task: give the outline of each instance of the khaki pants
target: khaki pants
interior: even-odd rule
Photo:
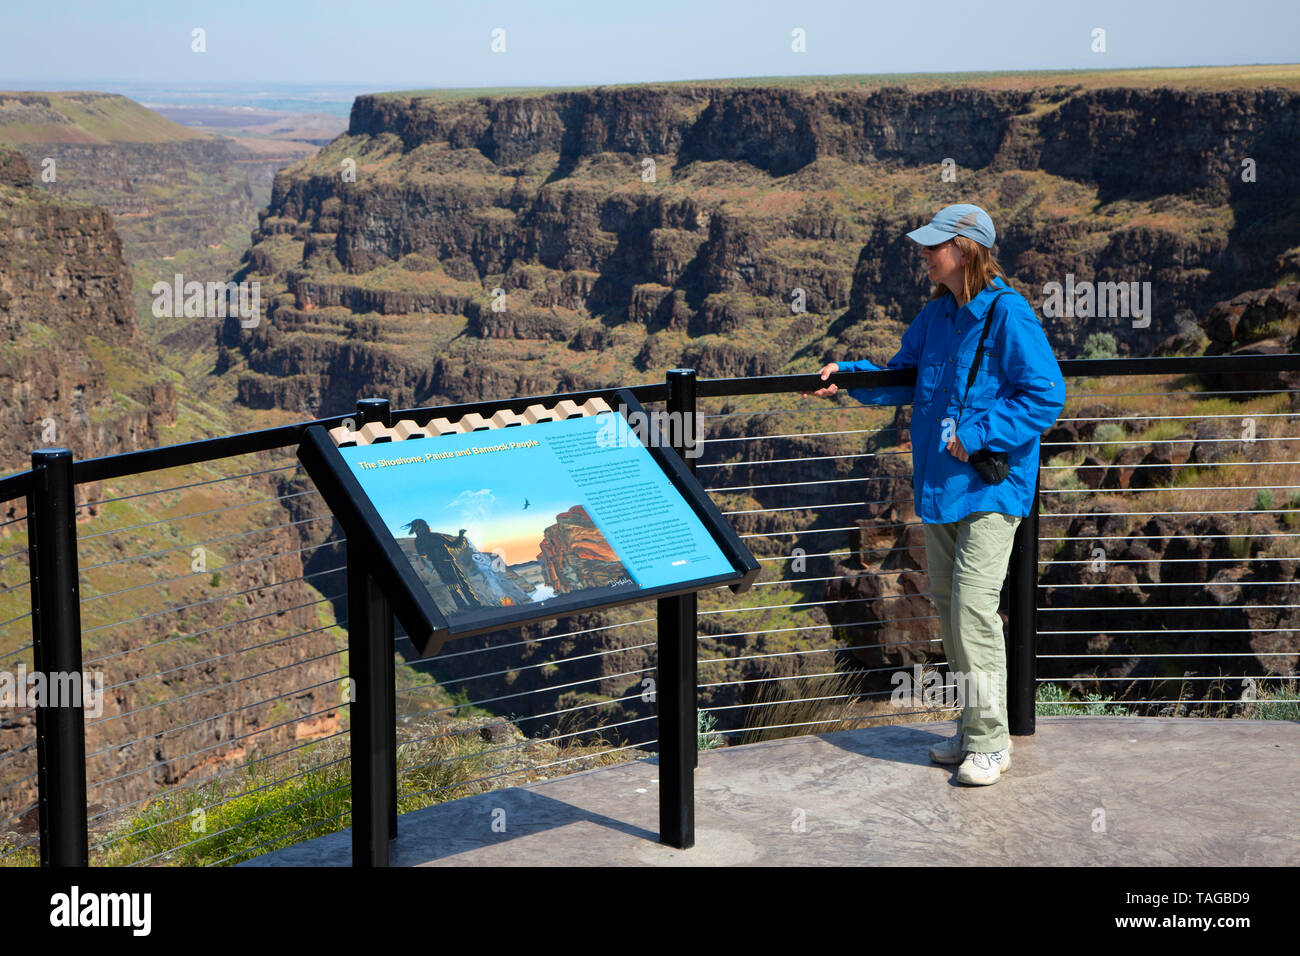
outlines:
[[[1009,747],[1007,711],[1007,673],[1003,626],[997,610],[1016,530],[1021,518],[996,512],[975,512],[955,523],[923,524],[932,601],[937,608],[943,645],[950,670],[966,688],[960,726],[966,750],[988,753]]]

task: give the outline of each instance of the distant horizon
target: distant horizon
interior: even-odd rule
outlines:
[[[105,84],[142,89],[200,91],[238,91],[319,89],[323,91],[363,90],[367,92],[398,92],[429,89],[461,90],[492,89],[547,89],[556,88],[728,82],[751,80],[801,80],[896,77],[923,77],[927,78],[980,76],[1114,73],[1266,67],[1300,67],[1300,59],[1217,63],[1156,64],[1104,67],[948,70],[726,75],[571,83],[551,82],[528,84],[473,84],[461,85],[303,79],[248,82],[197,81],[188,83],[104,77],[81,77],[70,80],[44,81],[17,80],[13,77],[0,76],[0,92],[112,92],[103,88]]]
[[[1287,84],[1300,89],[1300,62],[1255,63],[1063,69],[953,71],[947,72],[799,74],[776,76],[725,76],[651,80],[638,82],[493,86],[413,86],[397,84],[270,80],[258,83],[209,81],[184,84],[82,79],[53,82],[41,86],[0,77],[0,93],[98,93],[122,95],[150,109],[219,108],[243,108],[282,114],[318,114],[347,119],[357,96],[432,92],[493,95],[507,95],[511,92],[554,91],[662,85],[749,85],[856,81],[868,83],[897,80],[902,83],[960,81],[979,82],[983,79],[1076,76],[1080,77],[1205,70],[1210,71],[1280,68],[1295,69],[1296,75]]]

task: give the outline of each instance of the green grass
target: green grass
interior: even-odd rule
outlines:
[[[1229,555],[1235,559],[1243,561],[1251,557],[1255,542],[1255,536],[1244,534],[1235,534],[1227,540],[1227,547]]]
[[[835,672],[826,677],[810,676],[789,680],[764,682],[759,688],[752,705],[746,709],[742,744],[748,744],[760,741],[854,729],[858,715],[854,702],[857,680],[851,673]]]
[[[912,89],[929,89],[958,86],[969,86],[1005,89],[1029,89],[1060,85],[1089,88],[1166,86],[1184,88],[1221,89],[1263,86],[1277,86],[1293,89],[1300,88],[1300,67],[1296,63],[1202,67],[969,72],[861,74],[703,78],[657,83],[606,84],[599,88],[668,88],[702,86],[721,88],[780,87],[813,91],[900,86]],[[530,96],[598,88],[591,86],[561,87],[495,87],[441,88],[378,93],[384,98],[421,97],[450,101],[479,97]]]
[[[1104,422],[1095,429],[1092,442],[1098,446],[1099,457],[1113,462],[1125,446],[1118,443],[1127,439],[1127,432],[1121,424],[1113,422]]]
[[[1285,506],[1289,510],[1281,516],[1281,520],[1288,530],[1294,531],[1300,524],[1300,490],[1292,492],[1287,499]]]
[[[1280,683],[1271,691],[1266,688],[1257,688],[1255,701],[1247,704],[1243,707],[1242,716],[1248,719],[1281,720],[1300,721],[1300,683],[1293,679],[1289,679]]]
[[[1041,683],[1037,690],[1035,712],[1036,716],[1126,716],[1130,713],[1125,707],[1115,705],[1112,699],[1099,694],[1090,693],[1081,698],[1072,694],[1061,685],[1050,683]]]
[[[100,144],[116,142],[147,143],[170,142],[212,138],[208,133],[183,126],[124,96],[108,93],[85,91],[22,93],[0,91],[0,143],[14,144],[33,142],[94,143]],[[3,122],[7,118],[19,118],[22,107],[15,101],[17,96],[40,97],[48,101],[50,108],[67,122]]]
[[[1149,428],[1134,436],[1138,440],[1151,443],[1168,441],[1185,437],[1187,428],[1184,423],[1174,420],[1157,422]]]
[[[141,811],[118,823],[103,841],[108,845],[91,855],[93,866],[158,864],[189,866],[231,865],[324,834],[345,829],[351,825],[351,772],[348,737],[343,734],[302,749],[296,768],[270,767],[267,760],[248,763],[231,780],[197,788],[176,788],[147,803]],[[498,763],[511,748],[483,737],[475,720],[431,722],[422,729],[435,731],[398,747],[397,765],[399,785],[398,808],[400,814],[478,792],[519,784],[533,774],[526,766],[512,766],[504,776]],[[587,758],[592,766],[626,761],[626,754],[604,754],[605,740],[559,747],[548,745],[549,751]],[[565,765],[568,770],[583,769],[582,760]]]
[[[1085,343],[1081,358],[1089,360],[1098,359],[1107,359],[1117,357],[1116,343],[1114,337],[1111,333],[1091,333]]]
[[[1144,708],[1129,708],[1102,694],[1092,693],[1079,697],[1060,684],[1045,682],[1037,687],[1036,716],[1123,716],[1206,717],[1281,720],[1300,720],[1300,683],[1289,677],[1272,688],[1256,687],[1254,698],[1242,697],[1240,703],[1230,700],[1217,704],[1184,698],[1182,692],[1155,711]],[[1215,682],[1206,696],[1228,698],[1229,691]]]

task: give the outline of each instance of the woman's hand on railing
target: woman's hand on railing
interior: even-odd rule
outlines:
[[[812,393],[814,396],[829,398],[836,394],[839,389],[837,385],[833,383]],[[833,374],[839,371],[839,367],[837,363],[830,363],[823,367],[819,373],[821,379],[825,381]],[[808,393],[804,393],[805,398]]]

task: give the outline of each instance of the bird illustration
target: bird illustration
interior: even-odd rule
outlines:
[[[529,500],[525,498],[524,504],[523,507],[525,511],[530,505],[530,504]]]

